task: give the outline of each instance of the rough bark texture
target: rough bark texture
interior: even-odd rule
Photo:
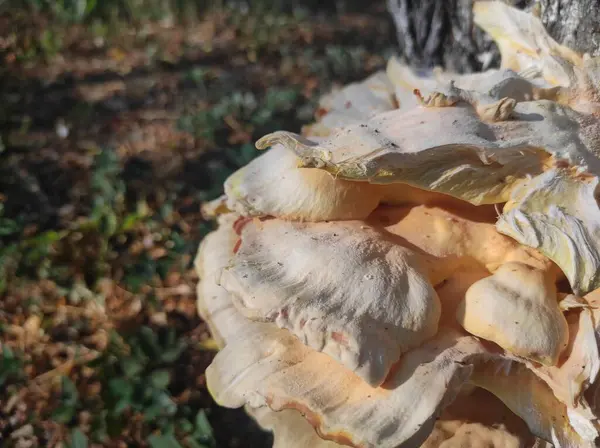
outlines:
[[[499,54],[495,44],[474,25],[472,11],[473,0],[388,0],[388,9],[392,15],[395,24],[401,53],[411,65],[418,67],[427,67],[442,66],[452,71],[467,72],[484,69],[499,62]],[[506,2],[522,9],[531,9],[537,3],[541,11],[541,20],[552,35],[557,41],[581,52],[587,52],[593,56],[600,55],[600,0],[514,0]]]

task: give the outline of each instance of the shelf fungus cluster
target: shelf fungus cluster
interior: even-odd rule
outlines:
[[[600,329],[600,210],[598,202],[600,167],[600,60],[578,54],[550,39],[537,17],[498,2],[477,2],[474,21],[494,38],[502,52],[502,68],[467,76],[437,71],[418,75],[397,60],[390,60],[387,69],[322,98],[323,114],[300,134],[279,131],[259,139],[256,147],[268,150],[231,176],[225,183],[225,195],[204,208],[217,219],[219,227],[203,240],[197,257],[199,309],[221,349],[206,372],[209,389],[216,401],[225,407],[244,407],[264,427],[274,432],[275,445],[282,448],[385,447],[598,447],[600,405],[598,333]]]

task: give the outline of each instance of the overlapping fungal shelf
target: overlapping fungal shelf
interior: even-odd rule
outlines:
[[[219,405],[246,408],[262,426],[274,432],[276,448],[355,446],[360,447],[594,447],[599,436],[598,373],[600,366],[597,335],[600,324],[600,211],[597,192],[600,169],[600,59],[578,54],[552,41],[537,18],[499,2],[476,2],[474,21],[494,38],[502,51],[502,68],[462,76],[434,69],[428,77],[418,76],[398,60],[390,59],[387,70],[327,95],[320,104],[326,113],[299,134],[280,130],[256,142],[265,152],[226,180],[223,197],[204,207],[218,222],[218,228],[203,240],[195,263],[199,275],[198,308],[221,349],[206,373],[209,389]]]

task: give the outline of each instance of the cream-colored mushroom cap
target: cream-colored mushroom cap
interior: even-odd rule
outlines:
[[[558,304],[556,288],[551,277],[544,272],[522,263],[509,262],[503,265],[491,276],[478,281],[469,288],[456,313],[457,319],[466,331],[487,340],[493,341],[509,352],[548,365],[555,365],[568,342],[568,327],[567,322]]]
[[[239,310],[250,319],[275,323],[278,327],[288,329],[306,345],[328,354],[371,384],[377,386],[383,382],[392,366],[407,349],[418,346],[436,333],[440,314],[439,300],[429,280],[418,256],[408,249],[393,243],[375,228],[363,222],[352,221],[331,223],[295,223],[274,219],[264,221],[254,220],[246,224],[241,232],[241,244],[230,265],[222,273],[220,283],[232,296]]]
[[[298,169],[301,160],[291,152],[280,146],[276,146],[230,176],[225,183],[228,208],[246,216],[258,216],[271,215],[283,218],[313,221],[353,219],[366,218],[379,203],[381,194],[373,186],[345,181],[337,181],[329,173],[315,169]]]

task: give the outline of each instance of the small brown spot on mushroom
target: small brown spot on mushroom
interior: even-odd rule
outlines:
[[[331,334],[331,338],[335,341],[339,343],[341,345],[348,347],[349,343],[347,336],[339,332],[332,332]]]
[[[358,448],[359,446],[353,443],[351,435],[342,431],[327,433],[322,430],[323,425],[322,420],[319,414],[310,410],[307,406],[300,403],[291,401],[283,404],[279,409],[274,409],[272,406],[273,399],[267,396],[267,405],[276,411],[286,409],[294,409],[301,413],[306,419],[315,429],[315,430],[320,437],[325,440],[329,440],[342,445]]]
[[[252,221],[252,218],[243,217],[239,217],[233,224],[233,227],[234,231],[237,235],[241,235],[241,233],[244,227],[251,221]]]
[[[242,242],[241,238],[239,239],[238,239],[234,246],[233,251],[234,255],[235,254],[238,252]]]
[[[327,109],[320,107],[316,110],[315,115],[317,118],[321,118],[326,115],[329,111]]]

